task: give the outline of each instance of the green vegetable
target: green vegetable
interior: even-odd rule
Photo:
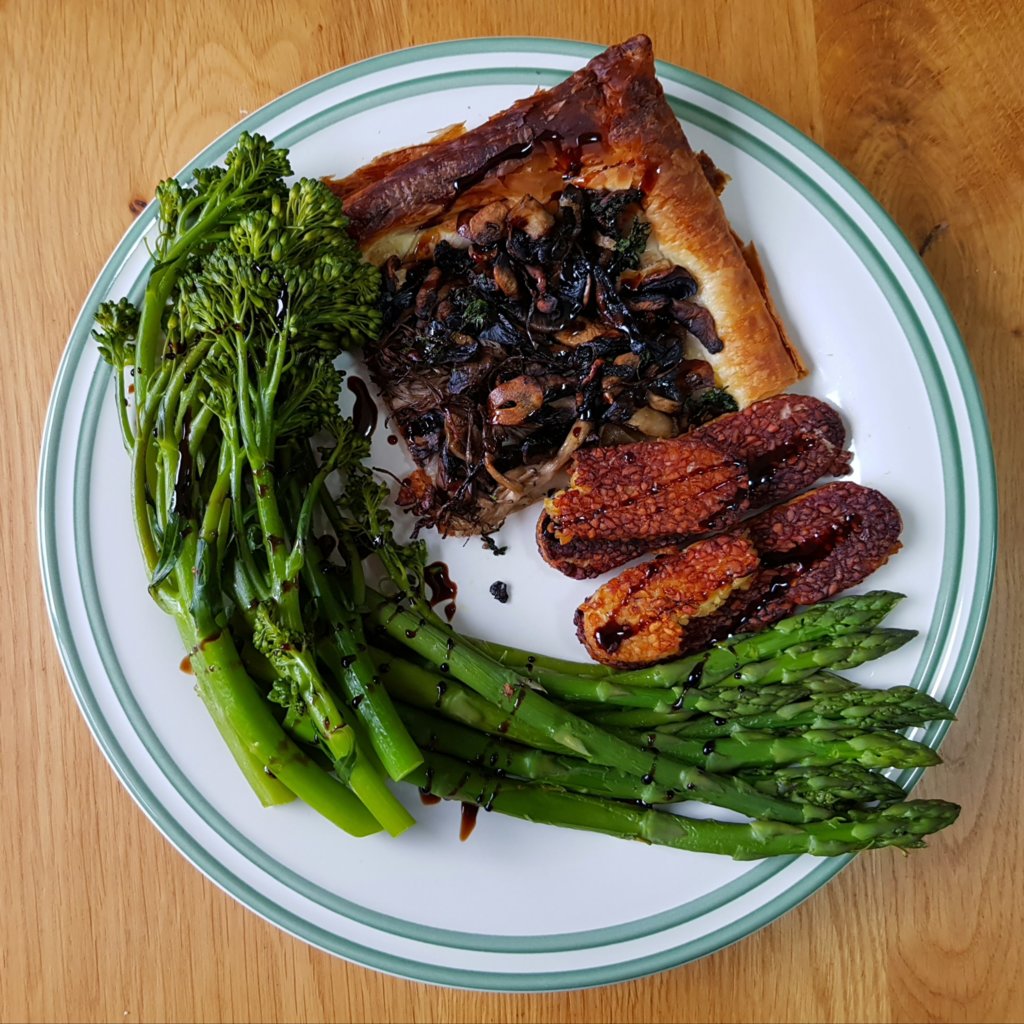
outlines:
[[[418,608],[419,616],[382,599],[373,613],[375,621],[391,638],[415,651],[418,655],[459,680],[504,713],[507,719],[515,718],[523,727],[547,737],[550,743],[566,747],[585,760],[649,779],[666,787],[687,791],[690,799],[703,801],[750,815],[769,815],[781,820],[808,820],[812,810],[779,799],[769,806],[745,786],[736,787],[704,771],[675,760],[671,754],[648,755],[628,739],[609,733],[557,705],[530,687],[527,682],[456,635],[432,613],[424,601],[409,592],[408,596]],[[407,581],[406,570],[393,575],[394,582]],[[378,548],[386,565],[395,558]]]
[[[906,794],[899,785],[874,771],[856,765],[841,763],[825,767],[792,766],[775,768],[748,769],[738,773],[738,777],[761,792],[831,808],[839,812],[849,810],[852,806],[875,803],[886,805],[904,800]]]
[[[332,361],[342,348],[370,337],[379,329],[379,275],[360,258],[338,200],[319,181],[301,180],[287,189],[282,179],[290,170],[285,153],[258,136],[243,135],[222,168],[197,172],[194,187],[168,180],[159,187],[161,231],[141,312],[125,303],[105,304],[97,314],[97,342],[121,379],[133,354],[136,428],[125,415],[121,424],[131,450],[135,520],[154,598],[175,618],[190,648],[199,690],[249,781],[265,803],[289,798],[284,786],[347,829],[361,835],[383,826],[396,835],[413,821],[385,785],[320,667],[301,583],[314,501],[328,476],[342,469],[351,449],[352,426],[337,413],[340,376]],[[239,606],[246,609],[247,640],[276,673],[275,699],[288,705],[280,723],[242,666],[230,624]],[[277,467],[324,435],[329,446],[297,509],[278,486]],[[287,729],[303,740],[311,734],[334,768],[328,777],[289,739]]]
[[[821,856],[835,856],[867,849],[891,846],[907,849],[923,847],[924,837],[954,823],[960,810],[956,805],[936,800],[907,801],[875,811],[849,811],[846,816],[798,825],[765,820],[742,824],[695,819],[650,808],[497,777],[435,752],[426,754],[425,765],[410,778],[437,797],[477,804],[488,810],[531,821],[591,831],[689,851],[722,854],[741,860],[806,853]]]
[[[925,767],[941,763],[938,754],[927,746],[894,733],[880,730],[834,729],[808,729],[790,734],[736,730],[721,738],[707,740],[676,736],[658,731],[642,733],[618,733],[645,750],[654,751],[686,764],[701,766],[709,771],[727,773],[749,767],[794,765],[805,766],[822,766],[848,761],[869,768],[902,768]]]
[[[716,387],[710,387],[690,393],[686,398],[684,407],[688,423],[692,426],[698,426],[706,423],[720,416],[738,411],[738,405],[733,397],[724,390]]]
[[[646,247],[651,229],[650,224],[637,216],[632,222],[628,235],[618,239],[615,244],[616,266],[617,270],[634,269],[640,266],[640,259]]]
[[[588,717],[604,726],[651,727],[678,736],[709,738],[728,735],[737,730],[782,730],[856,727],[860,729],[897,729],[922,725],[933,720],[948,720],[954,716],[945,706],[927,695],[908,687],[896,687],[885,690],[864,689],[831,674],[825,677],[811,675],[794,684],[775,684],[749,689],[690,690],[683,693],[680,710],[648,713],[643,711],[595,712]]]

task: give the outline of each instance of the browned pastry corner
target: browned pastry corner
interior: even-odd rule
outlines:
[[[430,142],[385,155],[330,186],[341,196],[363,252],[383,270],[385,321],[381,339],[366,348],[367,364],[418,467],[432,478],[430,489],[416,483],[415,511],[421,523],[455,535],[496,529],[510,512],[537,499],[580,446],[678,435],[725,411],[782,391],[806,373],[771,306],[756,254],[734,236],[718,196],[727,179],[706,155],[693,152],[656,78],[650,39],[639,36],[607,50],[559,85],[528,97],[469,132],[457,126]]]
[[[570,486],[547,499],[537,527],[538,549],[548,563],[572,578],[593,578],[649,551],[704,536],[737,523],[745,514],[799,493],[824,476],[848,473],[851,455],[845,450],[846,430],[839,413],[824,402],[809,396],[783,395],[763,400],[735,414],[722,416],[684,436],[672,440],[585,450],[577,453],[570,465]]]
[[[803,607],[825,600],[863,581],[899,550],[902,521],[897,508],[880,492],[848,481],[829,484],[759,514],[737,529],[628,569],[601,588],[576,611],[577,635],[595,660],[620,667],[636,667],[688,654],[735,633],[758,631]],[[750,551],[754,564],[728,588],[718,582],[734,565],[729,559],[740,551]],[[705,592],[714,598],[695,608],[695,596]],[[715,557],[723,559],[721,570],[715,570]]]

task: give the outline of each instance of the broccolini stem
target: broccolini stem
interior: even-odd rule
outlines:
[[[304,578],[308,581],[311,594],[320,602],[326,619],[331,625],[330,637],[318,647],[320,655],[340,684],[347,700],[362,724],[373,748],[389,776],[398,782],[422,762],[422,755],[408,732],[379,676],[375,663],[363,636],[362,623],[358,616],[348,612],[335,594],[329,578],[324,574],[315,551],[310,548],[304,569]]]
[[[146,287],[143,299],[135,351],[135,367],[134,382],[137,408],[145,408],[148,404],[150,389],[150,376],[157,366],[162,345],[163,317],[172,291],[177,280],[181,260],[173,265],[152,273]],[[153,390],[159,395],[159,387],[155,386]]]
[[[279,726],[243,668],[233,641],[226,630],[212,636],[200,637],[190,622],[183,615],[179,623],[190,649],[200,693],[219,725],[223,721],[259,764],[293,793],[335,824],[354,836],[370,835],[380,830],[377,820],[352,792],[321,769],[302,752]]]
[[[125,369],[121,367],[114,367],[116,398],[118,417],[124,448],[130,455],[133,450],[135,439],[131,418],[125,378]]]
[[[153,433],[159,410],[159,403],[153,402],[144,406],[136,406],[143,410],[139,420],[136,438],[131,454],[132,504],[134,522],[146,567],[147,575],[151,577],[160,558],[153,534],[153,525],[148,496],[148,477]],[[170,374],[170,367],[162,367],[155,385],[160,388],[163,376]]]

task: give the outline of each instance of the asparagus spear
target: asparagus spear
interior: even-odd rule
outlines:
[[[705,715],[732,720],[773,712],[798,702],[813,699],[820,694],[835,694],[862,689],[856,684],[828,671],[819,671],[794,683],[769,684],[752,688],[719,686],[702,689],[685,689],[677,705],[667,711],[611,708],[596,705],[584,715],[602,726],[647,729],[654,728],[671,730],[671,726],[700,719]]]
[[[593,764],[577,758],[537,749],[487,735],[441,717],[407,705],[398,704],[399,710],[411,734],[421,748],[429,753],[441,753],[475,765],[483,766],[496,774],[543,782],[570,790],[621,799],[640,800],[649,804],[666,803],[685,798],[679,792],[606,766]],[[762,780],[758,780],[758,791],[764,791]]]
[[[547,734],[551,741],[568,747],[582,759],[645,778],[675,790],[686,791],[689,799],[711,803],[753,816],[765,813],[783,821],[804,821],[816,817],[814,808],[778,800],[769,811],[761,801],[771,798],[747,792],[747,786],[725,781],[694,766],[678,762],[669,754],[646,755],[639,745],[605,731],[561,708],[533,689],[521,676],[497,663],[441,625],[391,603],[378,603],[373,619],[392,638],[461,681],[504,712],[509,723],[514,718],[528,728]]]
[[[687,794],[601,765],[594,765],[576,758],[526,747],[502,738],[491,737],[441,717],[400,703],[399,711],[417,743],[427,752],[439,752],[503,776],[510,776],[584,793],[651,804],[665,804],[687,799]],[[885,777],[855,765],[842,764],[831,767],[760,769],[739,773],[736,778],[761,793],[836,811],[875,801],[889,803],[905,798],[903,790]]]
[[[472,637],[468,639],[483,652],[504,666],[516,669],[528,675],[548,669],[560,673],[587,678],[600,679],[612,677],[617,674],[615,669],[593,662],[579,662],[536,653],[520,648]]]
[[[887,731],[831,730],[814,729],[791,735],[753,731],[737,731],[726,737],[706,740],[675,736],[657,731],[628,733],[624,731],[618,734],[630,737],[644,749],[668,756],[682,763],[700,766],[711,772],[735,772],[742,768],[781,765],[823,766],[842,762],[852,762],[868,768],[906,768],[931,766],[941,762],[938,754],[926,745]]]
[[[732,652],[738,661],[732,673],[723,673],[720,665],[714,673],[705,672],[700,686],[745,686],[795,682],[822,669],[837,671],[849,669],[897,650],[916,636],[916,631],[890,628],[874,628],[865,632],[847,632],[825,640],[796,644],[763,661],[740,661],[742,654],[738,651]]]
[[[728,680],[719,684],[737,687],[753,684],[782,683],[800,679],[825,667],[849,668],[895,650],[915,635],[912,631],[876,629],[866,633],[848,633],[835,638],[796,645],[763,662],[741,663],[731,654],[735,668]],[[685,706],[687,686],[647,687],[623,684],[625,673],[603,678],[576,678],[548,668],[531,674],[528,678],[542,687],[550,697],[565,703],[596,703],[625,708],[643,709],[666,715]],[[415,650],[417,635],[451,638],[464,656],[475,656],[480,663],[487,663],[504,673],[506,678],[522,683],[527,677],[494,661],[473,642],[459,637],[445,624],[436,619],[378,600],[370,613],[373,621],[394,640]],[[447,648],[443,657],[427,657],[435,666],[449,661]],[[709,656],[714,658],[720,651],[713,648]]]
[[[396,655],[374,650],[378,674],[393,699],[423,710],[436,711],[446,718],[492,736],[502,736],[536,749],[579,756],[579,749],[570,742],[562,742],[545,731],[531,727],[518,716],[508,716],[502,709],[447,674],[432,671]]]
[[[811,694],[769,711],[726,719],[724,707],[716,712],[708,701],[709,713],[698,718],[660,726],[658,731],[677,736],[707,739],[726,736],[745,730],[782,730],[803,729],[822,730],[855,728],[863,730],[880,729],[892,730],[924,725],[931,720],[948,720],[955,717],[946,707],[928,695],[908,687],[894,687],[886,690],[854,689],[844,693]]]
[[[751,663],[768,661],[785,651],[821,640],[832,641],[850,634],[871,633],[903,597],[900,593],[875,591],[860,595],[853,595],[818,604],[780,621],[760,633],[738,635],[719,642],[710,649],[672,662],[615,674],[617,681],[622,685],[661,686],[709,686],[732,678],[735,673]],[[824,661],[811,668],[846,667],[840,658],[836,661]],[[774,681],[760,676],[751,676],[748,681]]]
[[[764,661],[740,664],[729,678],[716,684],[718,688],[745,686],[790,685],[827,666],[849,668],[891,652],[904,644],[916,634],[911,631],[876,628],[868,633],[851,633],[831,639],[813,641],[791,647]],[[584,703],[645,710],[660,714],[666,714],[684,707],[688,687],[684,685],[661,687],[624,685],[618,676],[589,679],[573,677],[547,668],[528,675],[552,697],[562,702],[574,704]]]
[[[765,660],[798,643],[805,643],[828,637],[834,638],[852,632],[866,632],[876,627],[904,596],[895,592],[874,591],[861,595],[852,595],[816,605],[778,622],[756,634],[739,634],[717,642],[710,651],[698,653],[664,665],[622,672],[594,663],[582,663],[532,652],[508,645],[472,638],[472,643],[501,664],[517,669],[543,683],[547,672],[597,679],[614,678],[622,685],[661,686],[686,683],[694,673],[710,682],[721,673],[732,675],[740,662]]]
[[[843,811],[855,805],[875,802],[886,805],[904,800],[906,793],[897,783],[874,771],[854,764],[840,763],[835,765],[818,767],[789,766],[774,768],[748,769],[738,772],[737,776],[760,792]]]
[[[742,824],[697,820],[650,808],[491,776],[438,753],[426,752],[425,764],[407,777],[425,791],[443,799],[459,800],[529,821],[587,830],[695,852],[724,854],[740,860],[806,853],[822,856],[833,856],[867,849],[891,846],[907,849],[922,847],[926,836],[952,824],[960,811],[956,805],[937,800],[904,802],[876,811],[850,812],[848,818],[836,818],[797,825],[765,820]]]

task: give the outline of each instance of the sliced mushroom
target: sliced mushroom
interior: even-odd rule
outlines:
[[[499,253],[495,259],[493,267],[494,281],[502,293],[509,298],[518,298],[521,291],[519,282],[509,257],[503,253]]]
[[[689,299],[698,291],[696,279],[684,268],[661,260],[652,267],[624,278],[622,283],[626,291],[647,299],[657,296],[665,296],[676,299]]]
[[[682,407],[682,403],[650,391],[648,391],[646,397],[647,402],[650,407],[656,411],[670,415],[678,414]]]
[[[508,426],[516,426],[521,424],[533,413],[539,410],[543,405],[544,393],[540,384],[534,379],[524,375],[499,384],[488,395],[488,406],[490,422],[495,425]]]
[[[554,337],[559,342],[570,347],[576,347],[592,341],[600,337],[618,337],[618,332],[596,321],[589,321],[582,324],[571,324],[566,328],[555,333]]]
[[[709,310],[695,303],[681,299],[672,299],[672,313],[676,320],[690,331],[709,353],[715,354],[721,352],[725,346],[718,335],[712,314]]]
[[[438,294],[437,290],[442,278],[442,270],[438,267],[433,265],[426,276],[417,293],[415,301],[415,312],[417,317],[426,318],[431,314],[437,304]]]
[[[636,298],[626,298],[626,305],[634,313],[639,312],[654,313],[667,309],[672,300],[670,296],[658,294],[642,294]]]
[[[630,351],[616,356],[613,361],[613,365],[618,366],[627,366],[633,368],[639,367],[641,360],[640,354]]]
[[[522,229],[532,240],[537,240],[548,234],[555,224],[555,220],[552,214],[539,202],[532,196],[527,195],[521,198],[508,214],[510,226]]]
[[[620,424],[608,423],[601,427],[600,441],[603,446],[611,446],[638,442],[643,440],[643,435],[638,431],[628,429]]]
[[[689,391],[704,387],[713,386],[715,381],[713,368],[706,361],[697,359],[687,359],[680,363],[677,369],[677,379],[680,386]]]
[[[637,410],[627,421],[627,425],[640,431],[649,437],[664,438],[670,438],[676,436],[679,432],[677,426],[671,417],[648,406],[644,406]]]
[[[404,278],[405,274],[398,256],[392,254],[381,266],[382,282],[386,291],[393,294],[398,291]]]
[[[463,233],[477,246],[483,248],[489,248],[495,245],[500,239],[504,231],[504,225],[508,212],[508,206],[504,201],[495,200],[473,213],[466,224]]]

